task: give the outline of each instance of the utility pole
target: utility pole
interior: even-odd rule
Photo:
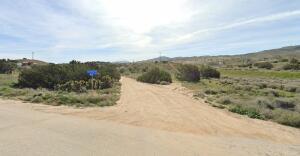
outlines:
[[[34,52],[32,52],[32,60],[34,60]]]

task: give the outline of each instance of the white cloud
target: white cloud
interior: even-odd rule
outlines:
[[[299,17],[300,13],[299,9],[294,11],[280,10],[267,13],[258,11],[253,13],[243,12],[245,4],[251,1],[243,1],[229,0],[222,2],[218,0],[64,0],[55,2],[53,1],[33,0],[27,1],[7,0],[3,0],[0,9],[0,34],[8,35],[12,37],[18,38],[23,41],[19,43],[0,45],[0,54],[7,50],[13,51],[15,49],[34,50],[38,50],[51,53],[53,57],[62,55],[68,51],[79,51],[86,55],[97,56],[97,50],[104,51],[110,48],[120,50],[115,54],[108,54],[113,58],[117,58],[118,56],[131,58],[143,58],[155,55],[160,51],[165,49],[176,48],[177,45],[186,45],[192,42],[205,42],[225,30],[241,27],[250,26],[257,24],[267,24],[273,21],[281,20],[292,17]],[[272,4],[272,1],[265,0],[264,4]],[[258,0],[256,6],[260,4]],[[243,16],[239,16],[242,11]],[[250,8],[255,11],[256,8]]]
[[[217,27],[211,28],[203,29],[184,35],[172,40],[171,38],[169,41],[170,42],[176,42],[174,43],[183,42],[187,42],[192,40],[201,35],[202,38],[205,38],[205,36],[210,36],[208,35],[216,33],[219,31],[240,27],[252,24],[257,24],[262,23],[275,21],[284,19],[295,16],[300,16],[300,10],[294,10],[296,11],[291,11],[278,13],[269,15],[267,16],[259,17],[241,21],[236,22],[222,25]]]

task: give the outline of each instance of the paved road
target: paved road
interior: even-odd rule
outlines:
[[[293,155],[300,155],[300,130],[280,125],[274,123],[244,118],[227,112],[210,107],[183,94],[182,88],[173,85],[169,86],[158,86],[139,83],[133,80],[126,78],[122,78],[122,98],[117,106],[103,108],[75,109],[64,107],[56,107],[32,104],[26,104],[18,101],[0,100],[0,155],[9,156],[40,156],[69,155],[76,156],[103,155],[107,156],[114,155],[123,155],[134,156],[147,155],[151,156],[162,155],[189,155],[193,156],[202,155]]]

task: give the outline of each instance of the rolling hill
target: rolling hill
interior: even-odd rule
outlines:
[[[229,55],[209,56],[203,56],[183,57],[177,57],[171,58],[164,56],[143,61],[141,62],[153,62],[161,60],[162,61],[170,61],[180,63],[195,63],[216,65],[229,64],[239,64],[246,61],[266,61],[264,60],[273,61],[282,59],[286,59],[295,58],[300,59],[300,45],[296,45],[298,46],[292,46],[284,47],[276,49],[266,50],[258,52],[251,53],[238,55]]]

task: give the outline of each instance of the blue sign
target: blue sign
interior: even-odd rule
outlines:
[[[87,74],[92,77],[97,75],[97,70],[89,70],[88,69]]]

